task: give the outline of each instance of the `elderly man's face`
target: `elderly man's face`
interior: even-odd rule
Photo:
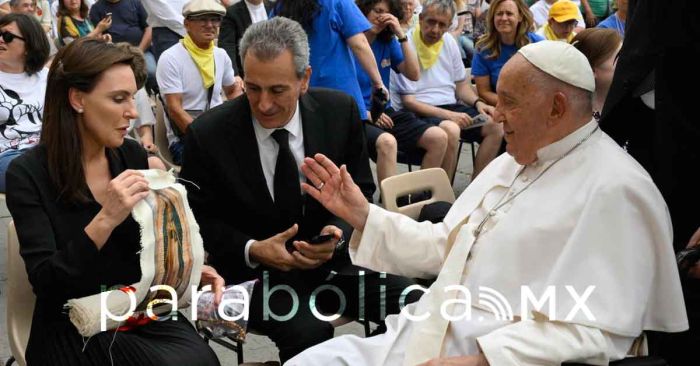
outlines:
[[[408,22],[411,18],[415,10],[415,0],[401,0],[400,3],[403,9],[404,13],[404,17],[403,21]]]
[[[452,16],[449,11],[443,12],[437,9],[438,8],[434,6],[429,9],[420,15],[420,25],[421,37],[424,43],[429,46],[439,42],[444,34],[450,27],[452,20]]]
[[[502,68],[497,85],[497,94],[498,100],[495,113],[495,121],[503,123],[504,137],[507,143],[507,151],[520,164],[529,164],[537,160],[537,150],[549,144],[547,129],[547,117],[551,106],[547,106],[547,98],[529,79],[529,75],[535,70],[521,55],[517,54]]]
[[[262,60],[257,58],[252,51],[247,52],[243,61],[245,73],[244,78],[247,98],[248,98],[253,116],[263,127],[268,129],[279,128],[287,124],[295,113],[299,97],[308,90],[311,69],[307,68],[305,75],[301,78],[297,77],[292,52],[287,50],[271,60]]]
[[[36,4],[35,0],[21,0],[17,2],[16,6],[12,8],[13,13],[30,14],[34,14],[34,13],[36,9]]]
[[[217,14],[201,14],[203,15],[192,16],[185,19],[184,24],[189,35],[196,44],[207,44],[218,37],[218,31],[222,20],[222,16]]]

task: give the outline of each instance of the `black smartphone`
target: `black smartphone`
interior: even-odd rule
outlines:
[[[322,235],[317,235],[308,240],[307,243],[314,245],[324,243],[334,238],[334,234],[326,234]],[[290,240],[285,243],[286,250],[291,253],[296,250],[295,246],[293,244],[294,240]]]
[[[317,235],[313,237],[309,240],[308,241],[309,244],[321,244],[333,239],[335,235],[331,234],[326,234],[322,235]]]

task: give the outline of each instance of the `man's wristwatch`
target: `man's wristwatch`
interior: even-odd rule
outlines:
[[[406,34],[403,35],[405,36],[398,38],[398,42],[401,43],[406,42],[408,39]]]
[[[346,250],[347,248],[347,243],[345,240],[344,235],[341,235],[341,237],[337,243],[334,252],[334,256],[338,253],[340,253]]]

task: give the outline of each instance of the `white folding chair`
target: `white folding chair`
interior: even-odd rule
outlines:
[[[7,327],[7,334],[12,357],[7,361],[6,366],[10,365],[14,362],[21,366],[26,366],[25,352],[29,337],[36,297],[29,282],[24,262],[19,252],[19,243],[13,222],[9,222],[7,231],[8,269],[7,292],[7,317],[6,321]]]
[[[387,210],[404,214],[414,219],[417,219],[423,206],[437,201],[454,202],[455,196],[449,179],[445,171],[440,168],[430,168],[388,177],[381,182],[381,195],[384,206]],[[424,192],[425,191],[431,191],[431,197],[426,200],[409,204],[405,206],[399,207],[396,202],[397,198],[411,194]]]

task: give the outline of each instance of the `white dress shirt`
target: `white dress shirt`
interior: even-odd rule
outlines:
[[[270,195],[274,201],[275,196],[274,187],[274,175],[276,166],[276,162],[279,150],[279,146],[271,135],[277,129],[268,129],[264,127],[253,117],[253,125],[258,147],[260,160],[263,172]],[[305,181],[301,168],[305,154],[303,132],[299,110],[299,104],[297,103],[296,111],[288,123],[283,128],[289,132],[289,146],[292,153],[297,164],[300,184]],[[245,260],[247,265],[252,268],[256,267],[260,264],[250,260],[249,255],[250,245],[257,240],[251,239],[246,243],[245,252]],[[258,238],[259,241],[267,238]]]
[[[265,8],[263,1],[262,3],[256,5],[246,1],[245,2],[253,24],[263,21],[268,19],[268,15]]]

